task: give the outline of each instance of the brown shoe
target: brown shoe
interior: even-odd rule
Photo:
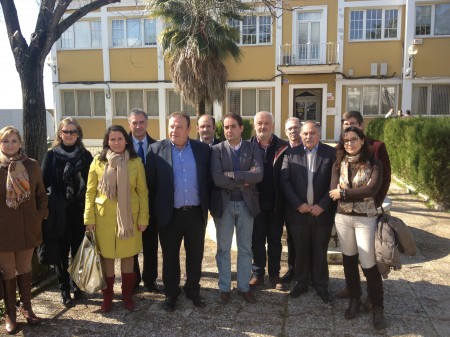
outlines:
[[[244,299],[247,303],[254,304],[257,302],[256,299],[250,290],[246,292],[244,292],[238,291],[238,294],[243,297],[244,297]]]
[[[261,277],[252,276],[252,277],[249,283],[250,287],[253,289],[264,284],[264,279],[265,278]]]
[[[337,293],[336,293],[335,297],[339,299],[344,299],[349,298],[349,292],[347,287],[344,288]]]
[[[224,305],[228,304],[230,300],[231,296],[230,292],[222,292],[221,290],[219,298],[219,302]]]
[[[283,282],[279,276],[270,276],[270,282],[275,289],[281,291],[285,290],[285,287]]]

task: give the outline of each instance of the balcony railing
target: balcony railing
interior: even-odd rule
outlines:
[[[287,44],[280,47],[280,66],[292,66],[315,65],[326,65],[339,64],[339,44],[337,43],[327,42],[329,43],[313,43],[294,45]]]

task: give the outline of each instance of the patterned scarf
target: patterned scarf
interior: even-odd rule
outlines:
[[[340,201],[340,206],[343,211],[350,214],[353,210],[356,213],[365,214],[369,217],[377,215],[377,211],[373,197],[368,198],[361,202],[348,202]],[[356,188],[361,187],[369,183],[372,172],[372,166],[368,160],[364,165],[359,164],[357,173],[353,178],[351,188]],[[353,157],[347,156],[342,160],[340,170],[340,175],[339,184],[340,188],[346,189],[350,189],[349,178],[349,164],[355,163],[356,164],[359,160],[359,155]]]
[[[21,147],[17,153],[17,154],[12,157],[8,157],[0,150],[0,167],[7,167],[6,194],[6,205],[11,208],[17,209],[21,203],[29,199],[31,195],[31,190],[29,180],[29,176],[27,171],[23,164],[23,161],[28,158]]]
[[[113,200],[117,199],[117,213],[116,215],[118,227],[117,237],[121,239],[127,239],[134,236],[134,229],[132,215],[130,185],[128,175],[128,169],[127,164],[129,159],[129,155],[128,151],[124,151],[122,154],[118,154],[110,150],[106,153],[107,163],[103,175],[98,185],[98,191],[106,195],[109,199]]]

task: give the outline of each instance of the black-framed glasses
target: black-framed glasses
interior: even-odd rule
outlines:
[[[354,137],[350,139],[344,139],[343,141],[344,145],[352,144],[356,143],[359,139],[358,137]]]
[[[74,129],[75,130],[61,130],[61,132],[65,135],[76,135],[78,134],[78,130]]]

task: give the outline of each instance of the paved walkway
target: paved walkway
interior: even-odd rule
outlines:
[[[281,292],[271,289],[266,278],[266,286],[255,292],[258,302],[254,305],[246,304],[233,290],[232,300],[226,307],[217,302],[217,270],[214,256],[216,248],[215,242],[208,237],[206,241],[202,283],[202,293],[208,304],[203,310],[195,307],[181,294],[175,313],[167,313],[161,309],[163,295],[147,294],[141,288],[136,296],[137,310],[131,313],[124,310],[120,298],[120,279],[116,279],[116,296],[112,313],[105,315],[98,312],[101,301],[101,294],[90,295],[76,306],[67,310],[59,302],[59,293],[54,283],[49,285],[33,299],[35,312],[46,320],[39,326],[31,327],[25,324],[23,318],[19,319],[20,329],[17,336],[159,336],[182,337],[193,336],[279,336],[411,336],[441,337],[450,336],[450,214],[427,209],[417,196],[408,194],[396,185],[391,187],[390,196],[393,200],[392,214],[402,217],[412,230],[419,250],[416,257],[403,257],[403,269],[393,272],[384,283],[386,299],[385,310],[389,325],[384,331],[378,332],[372,328],[371,315],[363,314],[351,321],[344,320],[343,314],[346,307],[346,300],[335,300],[331,305],[324,305],[313,290],[297,299],[290,299],[287,292]],[[344,286],[342,265],[330,265],[331,291],[336,292]],[[284,260],[282,272],[287,268]],[[5,333],[2,326],[0,333]]]

